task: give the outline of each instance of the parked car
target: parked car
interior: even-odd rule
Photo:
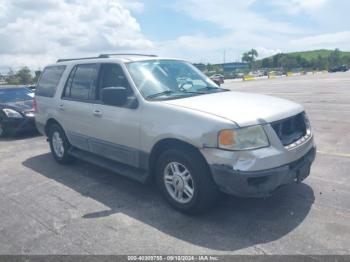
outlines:
[[[348,66],[346,65],[339,65],[341,66],[337,66],[330,69],[329,72],[345,72],[349,70]]]
[[[214,74],[216,75],[212,75],[210,78],[213,82],[220,86],[222,84],[224,84],[224,76],[220,74]]]
[[[0,87],[0,136],[5,136],[7,135],[12,136],[20,132],[31,130],[35,129],[34,113],[33,104],[34,93],[30,90],[24,87]]]
[[[35,92],[36,86],[34,85],[29,85],[25,87],[33,91],[34,92]]]
[[[155,180],[166,200],[174,207],[184,212],[193,213],[202,211],[214,204],[220,191],[235,195],[247,197],[267,197],[283,185],[302,182],[309,174],[311,165],[315,157],[315,147],[309,121],[302,106],[293,102],[269,96],[228,91],[217,86],[190,63],[180,60],[141,55],[102,55],[98,58],[62,60],[45,68],[37,86],[36,101],[36,124],[39,131],[47,136],[53,157],[58,163],[65,164],[77,158],[99,165],[125,176],[142,182]]]

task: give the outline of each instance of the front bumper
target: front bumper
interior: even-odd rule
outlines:
[[[290,163],[274,168],[256,171],[237,171],[225,165],[212,164],[210,167],[214,180],[221,190],[227,193],[234,195],[246,197],[263,197],[271,195],[275,190],[284,185],[294,183],[299,183],[309,175],[312,162],[314,161],[316,154],[316,148],[313,146],[304,156]]]
[[[34,117],[26,117],[22,118],[10,118],[2,120],[1,123],[0,123],[4,131],[10,134],[15,134],[21,132],[35,130],[35,128],[36,130]]]

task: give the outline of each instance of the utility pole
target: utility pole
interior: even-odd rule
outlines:
[[[223,62],[225,65],[226,61],[226,50],[224,50],[223,53]]]

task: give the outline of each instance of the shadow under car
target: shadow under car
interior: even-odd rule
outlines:
[[[313,189],[306,184],[298,184],[282,187],[271,197],[264,199],[252,199],[232,197],[226,197],[219,200],[214,208],[199,216],[188,216],[174,210],[163,200],[155,186],[151,184],[144,185],[119,176],[102,168],[80,161],[68,166],[58,165],[49,154],[43,154],[24,160],[23,165],[48,178],[56,181],[74,190],[82,195],[93,199],[108,207],[106,210],[82,215],[82,219],[91,219],[108,216],[115,213],[122,213],[149,225],[171,236],[196,245],[212,249],[226,251],[232,251],[276,240],[286,235],[300,225],[308,214],[315,199]],[[85,180],[94,181],[94,187]]]

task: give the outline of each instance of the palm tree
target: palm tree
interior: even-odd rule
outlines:
[[[258,57],[258,52],[254,49],[252,49],[248,51],[244,53],[243,52],[242,61],[243,62],[245,62],[248,63],[251,67],[254,62],[256,57]]]
[[[256,57],[258,57],[258,52],[254,49],[252,49],[247,53],[251,56],[252,62],[254,62]]]

